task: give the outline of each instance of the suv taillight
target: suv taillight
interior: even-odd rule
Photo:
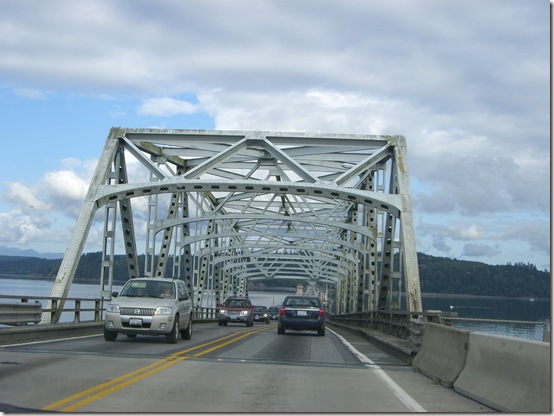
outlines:
[[[281,315],[285,315],[286,313],[286,312],[285,308],[281,308],[279,311],[280,316]]]
[[[319,310],[318,316],[324,316],[324,310],[325,309],[321,308]]]

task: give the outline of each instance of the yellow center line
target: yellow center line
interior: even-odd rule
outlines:
[[[155,362],[137,370],[91,388],[45,407],[43,410],[51,410],[64,404],[72,401],[78,398],[102,389],[110,385],[118,383],[128,378],[133,377],[154,367],[156,367],[164,363],[169,360],[175,359],[178,355],[187,353],[221,341],[230,338],[234,337],[240,333],[234,333],[232,334],[209,342],[171,354],[163,359]]]
[[[139,369],[95,386],[71,396],[43,407],[41,410],[53,410],[82,398],[84,398],[66,407],[61,408],[60,411],[70,412],[89,403],[99,399],[148,377],[191,357],[200,357],[204,355],[245,338],[255,333],[269,329],[267,328],[261,328],[243,333],[239,332],[193,347],[173,353],[162,359]],[[214,344],[218,344],[212,347],[191,355],[186,355],[187,353],[207,347]]]

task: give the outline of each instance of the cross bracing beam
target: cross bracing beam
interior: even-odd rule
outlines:
[[[206,215],[201,217],[173,219],[160,220],[156,222],[156,231],[162,231],[167,228],[187,223],[193,223],[210,220],[219,220],[223,219],[228,220],[232,219],[241,220],[246,220],[247,223],[264,221],[265,222],[280,222],[284,221],[297,222],[321,226],[323,229],[334,228],[342,230],[349,230],[371,238],[373,237],[373,233],[368,230],[359,228],[352,224],[327,221],[325,219],[311,218],[295,216],[292,220],[290,216],[278,214],[263,214],[262,218],[253,218],[251,214],[225,214],[224,216],[220,215]],[[275,236],[275,233],[271,233],[270,236]],[[281,233],[276,236],[283,236]]]
[[[321,267],[321,264],[325,264],[326,267],[331,267],[331,265],[343,267],[348,262],[354,263],[355,261],[352,255],[348,256],[346,255],[338,256],[340,255],[329,250],[325,251],[307,251],[301,255],[298,253],[283,253],[275,252],[271,253],[255,252],[246,252],[242,255],[234,256],[227,253],[221,253],[221,251],[211,251],[207,254],[204,250],[199,254],[204,255],[214,253],[218,253],[214,258],[214,263],[230,263],[231,260],[237,259],[243,259],[247,261],[258,265],[263,266],[263,270],[272,265],[281,265],[286,264],[298,267]],[[317,276],[312,277],[317,279]],[[307,277],[311,276],[309,273]]]
[[[204,256],[214,254],[215,258],[214,263],[229,261],[233,259],[250,259],[273,258],[275,262],[283,261],[286,256],[287,251],[281,252],[275,248],[283,245],[272,243],[264,243],[264,245],[276,247],[271,251],[252,250],[253,248],[259,248],[262,244],[256,246],[250,245],[244,247],[244,252],[240,254],[228,252],[229,250],[219,247],[213,247],[201,249],[197,255]],[[353,263],[357,261],[354,256],[355,250],[351,253],[336,250],[336,248],[322,248],[318,247],[311,250],[306,249],[301,253],[292,254],[299,259],[304,257],[316,259],[325,260],[330,258],[335,259],[341,259],[346,262],[351,262]],[[328,257],[316,257],[317,256],[325,255]]]
[[[237,273],[242,277],[250,279],[256,278],[259,280],[262,278],[266,280],[277,279],[285,279],[303,280],[307,282],[331,282],[336,283],[341,280],[341,274],[331,267],[323,267],[319,270],[302,269],[292,265],[284,264],[280,266],[275,266],[267,267],[262,274],[258,267],[249,268],[239,264],[235,262],[235,264],[226,266],[225,270],[233,271],[233,273]],[[306,277],[307,273],[310,276],[318,276],[307,279]],[[238,268],[242,266],[242,270]]]
[[[286,239],[280,239],[273,234],[269,233],[266,233],[258,237],[272,237],[264,240],[258,238],[253,241],[254,245],[259,246],[264,241],[269,244],[273,242],[277,242],[281,241],[281,247],[294,247],[298,245],[296,241],[303,241],[306,246],[310,247],[315,246],[313,238],[305,239],[303,234],[289,234]],[[230,233],[220,233],[216,236],[212,236],[208,237],[204,236],[194,236],[186,237],[183,241],[184,245],[202,242],[210,239],[215,241],[222,237],[232,237],[234,234]],[[339,246],[342,247],[357,251],[363,250],[364,247],[359,244],[354,242],[342,241]],[[336,243],[338,248],[339,242],[335,239],[323,237],[317,237],[318,243]],[[249,248],[249,239],[242,242],[244,248]]]
[[[268,181],[253,181],[243,180],[226,183],[214,180],[201,180],[197,179],[183,181],[176,177],[153,182],[130,184],[123,184],[116,187],[105,185],[96,186],[95,204],[99,207],[103,206],[108,202],[126,197],[130,198],[172,192],[234,192],[262,194],[276,193],[281,194],[295,193],[301,195],[311,196],[336,200],[343,200],[364,205],[373,206],[377,209],[388,212],[399,217],[403,200],[399,194],[383,194],[376,192],[349,189],[345,190],[333,185],[321,183],[314,184],[298,183],[283,184],[282,182],[276,184]]]
[[[337,287],[337,312],[374,308],[385,309],[399,306],[394,300],[405,294],[408,311],[421,311],[421,305],[405,141],[401,136],[242,131],[139,129],[113,128],[110,132],[54,285],[51,295],[67,294],[96,210],[109,206],[111,222],[118,216],[114,205],[120,205],[123,224],[118,227],[125,235],[123,241],[133,262],[130,270],[136,269],[135,251],[146,234],[137,224],[148,224],[147,257],[157,264],[156,273],[184,279],[199,303],[204,301],[203,294],[214,290],[212,298],[218,300],[230,293],[248,293],[248,282],[260,279],[291,278],[330,283]],[[105,247],[113,247],[118,230],[105,226]],[[114,181],[109,166],[120,166],[119,180]],[[113,253],[108,253],[103,267],[113,267]],[[165,267],[171,252],[175,259],[170,273]],[[134,216],[149,216],[147,221],[132,221]],[[131,158],[135,162],[131,170],[126,165]],[[139,208],[150,205],[147,214]]]

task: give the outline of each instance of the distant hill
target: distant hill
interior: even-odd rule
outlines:
[[[418,260],[420,276],[421,293],[460,294],[491,296],[522,297],[551,298],[551,277],[548,271],[539,271],[534,265],[521,263],[502,265],[489,265],[484,263],[465,261],[447,258],[430,256],[422,253],[418,253]]]
[[[551,288],[550,272],[540,271],[533,265],[520,263],[494,266],[483,263],[465,261],[427,255],[422,253],[418,253],[421,293],[478,295],[489,296],[522,297],[550,298]],[[55,259],[40,258],[35,256],[28,256],[0,255],[0,274],[7,275],[19,275],[40,278],[54,279],[61,263],[61,258]],[[75,276],[75,281],[95,283],[99,281],[101,258],[100,252],[82,254]],[[125,256],[119,255],[114,258],[114,280],[121,283],[127,280],[127,269]],[[266,287],[295,287],[298,281],[279,279],[264,282]],[[173,263],[169,257],[167,266],[170,271]],[[139,259],[139,264],[144,264],[144,254]]]
[[[3,246],[0,246],[0,256],[6,256],[29,257],[34,257],[46,259],[62,259],[64,254],[62,253],[38,253],[37,251],[30,249],[23,250],[15,248],[11,248]]]

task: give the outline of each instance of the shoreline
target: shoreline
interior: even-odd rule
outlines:
[[[422,298],[438,297],[445,298],[467,298],[465,297],[479,298],[518,299],[518,300],[530,298],[527,296],[513,297],[483,295],[461,294],[435,293],[421,293]],[[37,276],[6,274],[0,274],[0,279],[11,279],[34,280],[38,280],[54,282],[55,277]],[[295,293],[296,288],[277,287],[275,288],[267,288],[263,289],[257,288],[248,290],[251,292],[262,293]],[[91,282],[86,279],[74,279],[73,283],[88,285],[97,285],[99,282]],[[535,300],[539,301],[550,300],[550,298],[542,298],[536,297]],[[113,281],[114,285],[122,285],[126,282]]]

